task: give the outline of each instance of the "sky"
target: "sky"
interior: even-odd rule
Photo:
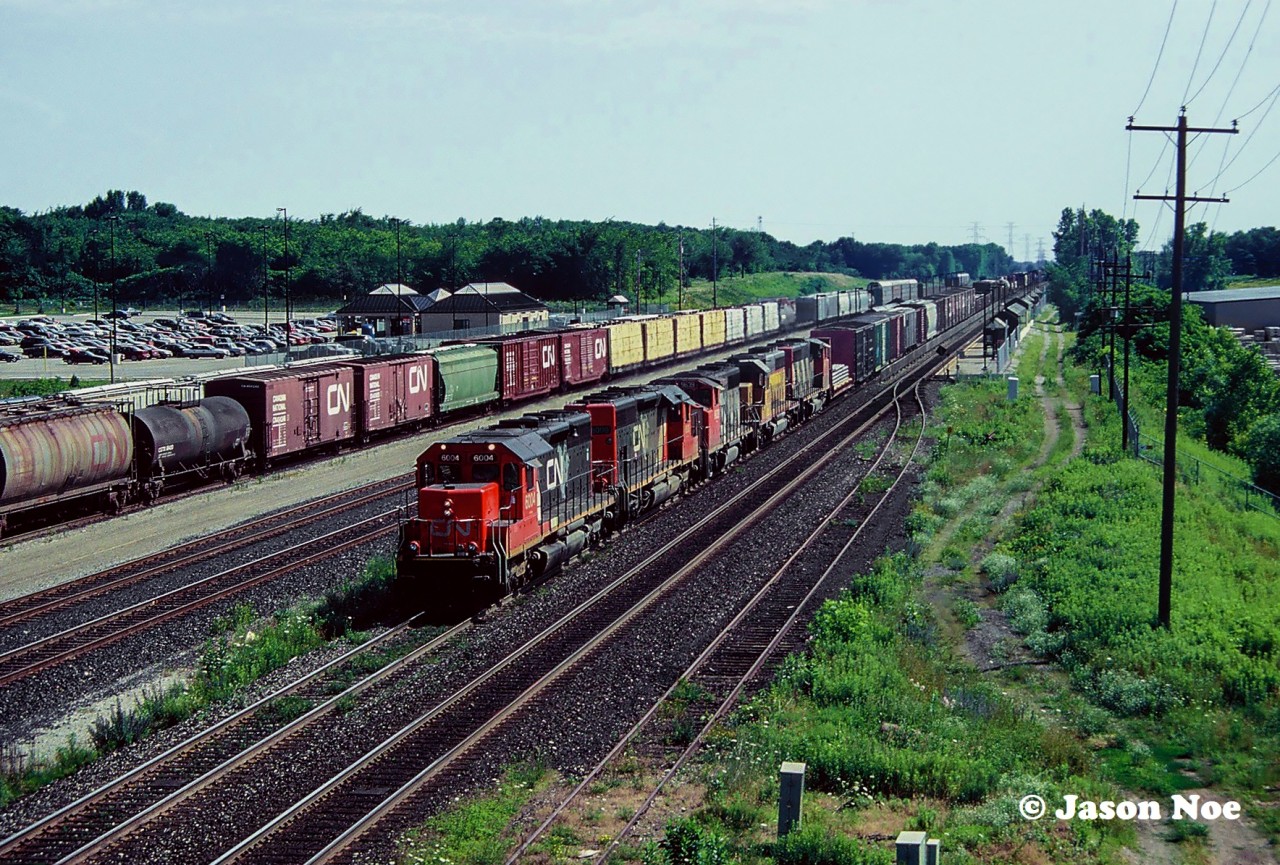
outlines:
[[[279,206],[301,220],[350,210],[426,223],[533,217],[756,228],[799,244],[851,235],[864,242],[1000,242],[1022,260],[1046,249],[1063,208],[1084,206],[1139,220],[1142,248],[1160,247],[1173,231],[1169,204],[1131,201],[1132,193],[1173,194],[1174,146],[1163,132],[1125,132],[1126,122],[1173,127],[1184,104],[1191,127],[1228,127],[1239,117],[1239,135],[1199,135],[1189,147],[1189,191],[1231,203],[1195,205],[1187,218],[1226,232],[1280,223],[1280,88],[1280,11],[1267,0],[1063,0],[1053,3],[1014,0],[437,0],[0,0],[0,203],[29,213],[86,202],[110,189],[136,190],[193,215],[274,217]]]

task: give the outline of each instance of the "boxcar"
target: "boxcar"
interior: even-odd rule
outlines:
[[[342,361],[353,369],[355,380],[355,400],[357,427],[362,437],[381,432],[429,421],[434,416],[435,360],[430,354],[411,354],[402,356],[357,358]]]
[[[498,401],[499,393],[497,388],[498,354],[496,346],[468,344],[464,345],[440,347],[429,351],[435,362],[434,394],[437,414],[445,414],[460,409]]]
[[[877,317],[883,320],[883,316],[864,315],[814,330],[812,336],[829,344],[831,349],[831,360],[833,364],[841,364],[847,367],[854,382],[861,383],[870,378],[880,366],[877,357]]]
[[[609,370],[609,331],[603,327],[580,326],[557,332],[559,342],[561,379],[562,385],[568,387],[599,381],[607,375]]]
[[[914,279],[898,279],[896,280],[883,280],[870,282],[867,287],[873,305],[878,307],[898,301],[916,299],[919,295],[919,282]]]
[[[561,350],[560,339],[553,333],[534,332],[507,335],[477,340],[478,345],[493,345],[498,353],[498,379],[500,399],[506,404],[549,394],[559,389],[561,382],[560,356]]]
[[[226,396],[238,402],[247,410],[251,426],[251,446],[260,465],[265,466],[275,459],[349,441],[355,438],[357,433],[354,393],[354,371],[349,364],[331,363],[252,373],[209,380],[206,384],[206,396]]]

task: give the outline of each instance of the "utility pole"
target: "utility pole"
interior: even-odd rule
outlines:
[[[1186,195],[1187,133],[1208,134],[1213,133],[1236,134],[1238,130],[1234,122],[1231,128],[1192,128],[1187,125],[1186,109],[1183,105],[1176,127],[1134,125],[1132,116],[1125,129],[1132,131],[1176,132],[1177,174],[1176,194],[1173,198],[1175,222],[1173,242],[1172,283],[1170,303],[1170,325],[1164,449],[1160,571],[1159,575],[1158,626],[1168,629],[1171,625],[1171,591],[1175,494],[1178,391],[1180,364],[1181,311],[1185,238],[1185,205],[1189,202],[1228,203],[1227,198],[1204,198]],[[1134,196],[1135,200],[1170,201],[1170,196],[1144,196],[1139,193]]]
[[[713,267],[713,309],[718,308],[718,296],[717,292],[718,286],[718,241],[716,227],[716,220],[713,216],[712,225]]]
[[[111,319],[110,354],[110,382],[114,384],[115,380],[115,364],[117,348],[117,326],[118,320],[117,281],[118,283],[115,247],[115,227],[119,219],[118,215],[113,214],[106,217],[110,227],[111,268],[112,272],[111,297],[112,314]]]
[[[678,258],[677,281],[677,295],[678,293],[677,306],[679,309],[683,309],[683,291],[684,269],[684,253],[683,236],[681,232],[678,236]]]
[[[270,338],[269,315],[269,273],[267,253],[267,240],[269,229],[268,225],[264,224],[258,227],[262,234],[263,291],[264,293],[264,338]]]

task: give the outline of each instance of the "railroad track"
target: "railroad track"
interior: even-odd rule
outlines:
[[[19,863],[45,863],[85,855],[86,839],[99,839],[116,827],[120,814],[155,815],[224,775],[231,761],[243,760],[294,730],[316,722],[350,699],[387,680],[471,628],[470,621],[456,625],[350,684],[337,687],[354,664],[398,643],[410,631],[411,619],[357,646],[320,667],[288,683],[215,724],[187,738],[157,756],[0,842],[0,861]],[[281,721],[273,712],[287,698],[305,700],[309,707],[290,722]]]
[[[167,591],[108,614],[0,653],[0,687],[68,661],[267,582],[304,565],[322,560],[343,551],[396,533],[395,518],[400,508],[393,508],[256,559]]]
[[[259,543],[402,491],[408,487],[412,476],[406,475],[392,480],[380,481],[285,509],[222,531],[176,545],[145,559],[124,564],[0,603],[0,628],[26,625],[52,613],[104,594]]]
[[[686,542],[714,524],[724,543],[747,529],[740,516],[742,504],[737,500],[715,510],[644,563],[613,582],[461,688],[432,705],[377,746],[315,786],[311,794],[283,808],[278,816],[228,848],[220,861],[294,861],[333,842],[334,826],[363,825],[358,818],[370,811],[370,791],[413,790],[454,762],[457,756],[555,681],[559,676],[685,580],[712,553],[708,551],[690,562]],[[315,734],[318,714],[285,733],[279,731],[208,773],[199,786],[189,786],[89,840],[82,831],[75,837],[90,841],[63,862],[140,857],[154,838],[182,825],[190,808],[219,809],[222,796],[238,795],[222,789],[229,777],[274,777],[277,767],[291,763],[291,747],[304,744]],[[772,470],[766,490],[754,485],[756,503],[767,511],[821,470],[814,453],[830,453],[861,435],[867,423],[852,431],[825,437]],[[423,778],[416,777],[422,766],[429,767]],[[37,852],[43,845],[36,839],[31,842]],[[614,623],[602,631],[600,621]],[[34,857],[23,861],[53,861]]]
[[[647,733],[652,741],[661,713],[678,687],[692,685],[699,698],[684,709],[683,716],[706,719],[697,733],[673,761],[665,754],[663,764],[670,765],[626,824],[619,830],[594,862],[603,863],[632,835],[663,790],[701,746],[712,729],[732,710],[745,690],[769,677],[771,664],[799,646],[802,638],[794,626],[814,612],[825,596],[834,575],[870,521],[901,484],[924,437],[925,408],[916,384],[911,390],[923,423],[907,458],[892,481],[872,505],[861,500],[862,481],[847,494],[740,611],[644,715],[523,840],[506,859],[506,865],[521,862],[531,849],[630,746]],[[896,441],[903,422],[899,399],[893,402],[898,412],[893,430],[864,479],[875,472]],[[834,540],[839,547],[835,555],[807,562],[804,555]]]

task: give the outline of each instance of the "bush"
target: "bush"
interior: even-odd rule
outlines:
[[[778,865],[887,865],[895,860],[887,849],[868,845],[849,837],[837,834],[811,823],[789,833],[775,844],[775,858]]]
[[[993,587],[997,592],[1002,592],[1018,580],[1018,562],[1013,556],[999,552],[994,552],[987,555],[980,564],[980,568],[987,576]]]

